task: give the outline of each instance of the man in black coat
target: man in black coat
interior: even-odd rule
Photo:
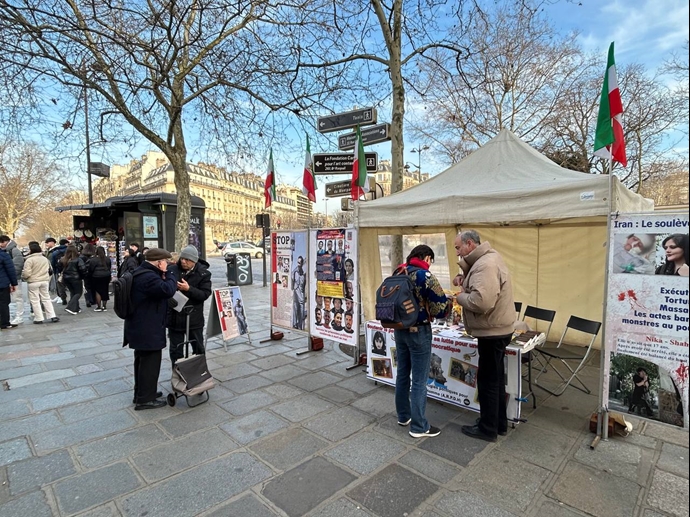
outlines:
[[[170,346],[169,351],[172,364],[184,356],[184,347],[187,311],[191,311],[189,315],[190,321],[190,335],[186,338],[191,341],[192,349],[194,354],[204,354],[203,328],[205,323],[203,309],[204,303],[212,293],[211,273],[207,262],[199,258],[197,249],[191,245],[184,248],[181,252],[177,264],[170,267],[170,271],[174,273],[178,280],[177,289],[188,299],[183,310],[179,312],[173,308],[177,305],[173,299],[169,304],[167,323]]]
[[[124,324],[124,339],[123,346],[128,346],[134,350],[134,396],[135,410],[153,409],[167,405],[166,400],[157,398],[163,395],[157,391],[157,387],[162,355],[162,351],[166,346],[165,331],[168,301],[174,294],[177,288],[176,278],[172,272],[167,271],[168,261],[173,256],[164,249],[152,248],[147,253],[141,266],[135,270],[130,293],[130,302],[132,306],[132,315],[127,317]]]

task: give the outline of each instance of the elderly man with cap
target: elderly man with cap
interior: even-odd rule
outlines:
[[[204,354],[203,328],[205,323],[203,309],[204,303],[212,293],[211,275],[208,263],[199,257],[196,247],[190,245],[184,248],[180,253],[177,264],[170,267],[170,271],[177,277],[177,288],[188,300],[185,305],[185,310],[179,311],[175,309],[176,303],[173,299],[169,304],[167,320],[168,335],[170,343],[169,353],[172,364],[184,356],[184,346],[186,327],[186,318],[189,317],[189,336],[185,338],[191,342],[193,354]]]
[[[174,273],[168,271],[168,260],[173,256],[165,249],[153,248],[146,253],[143,263],[134,271],[129,301],[132,305],[132,314],[125,319],[123,346],[128,346],[134,350],[134,396],[135,410],[155,409],[167,405],[166,400],[158,398],[163,394],[157,390],[162,354],[162,349],[166,347],[165,332],[168,300],[173,297],[177,289],[177,282]]]
[[[620,273],[645,274],[652,275],[655,271],[655,266],[649,255],[655,249],[656,237],[654,234],[648,234],[640,233],[638,234],[631,234],[627,236],[625,241],[615,247],[613,258],[613,273]]]

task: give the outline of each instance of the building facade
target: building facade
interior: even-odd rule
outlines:
[[[392,175],[391,160],[380,160],[378,164],[378,169],[375,175],[376,181],[382,188],[385,196],[389,196],[391,192]],[[419,171],[411,171],[406,168],[403,171],[403,190],[405,190],[420,183]],[[429,174],[424,172],[421,176],[421,181],[425,181],[429,179]]]
[[[205,211],[207,250],[215,249],[214,241],[245,240],[255,242],[261,240],[261,229],[255,227],[256,215],[264,211],[264,179],[258,175],[229,172],[223,168],[203,163],[194,164],[188,163],[187,168],[190,178],[190,188],[191,194],[201,197],[207,206]],[[94,202],[101,202],[110,197],[160,192],[176,193],[173,168],[163,153],[150,150],[138,160],[132,160],[129,164],[111,166],[109,178],[104,178],[93,185]],[[309,226],[312,220],[312,204],[299,188],[279,184],[276,188],[277,198],[269,209],[273,228],[299,229]]]

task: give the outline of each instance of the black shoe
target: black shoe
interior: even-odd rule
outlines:
[[[461,427],[462,433],[468,436],[490,442],[496,442],[498,438],[488,435],[481,431],[477,425],[469,426],[471,425],[465,425]]]
[[[51,317],[51,322],[55,323],[60,321],[60,318],[58,317],[53,317],[52,319]]]
[[[2,326],[1,329],[4,330],[8,330],[13,329],[19,326],[15,324],[7,324],[9,325]]]
[[[136,404],[134,409],[139,410],[154,409],[162,407],[167,406],[166,400],[156,399],[155,400],[148,402],[140,404]]]
[[[156,398],[159,398],[163,396],[163,393],[161,391],[157,391],[156,394]],[[133,399],[132,403],[136,404],[136,395]]]
[[[35,320],[32,322],[35,324],[43,324],[43,321]]]
[[[507,434],[507,429],[503,430],[498,430],[498,435],[502,436],[506,436]],[[480,418],[477,418],[474,424],[478,426],[480,421]]]

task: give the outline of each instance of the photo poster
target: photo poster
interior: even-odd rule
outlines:
[[[688,212],[656,212],[647,214],[620,214],[611,220],[605,346],[610,355],[609,369],[604,378],[604,403],[611,409],[634,414],[673,425],[688,427],[688,331],[689,327],[688,238]]]
[[[222,333],[223,342],[248,333],[247,319],[239,286],[214,289],[213,294],[213,309],[217,317],[215,320],[219,325],[219,332],[217,326],[209,323],[207,331],[207,338]]]
[[[478,363],[479,357],[477,343],[474,339],[445,336],[434,334],[432,340],[432,351],[429,375],[427,379],[427,396],[431,398],[473,411],[479,411],[477,384]],[[372,380],[395,386],[397,371],[397,349],[393,330],[382,327],[377,320],[367,321],[365,328],[368,367],[366,376]],[[520,421],[520,387],[521,381],[520,366],[521,354],[515,350],[506,350],[506,370],[507,416],[510,421]]]
[[[197,215],[191,215],[190,220],[189,227],[188,244],[194,246],[197,250],[201,258],[202,255],[202,247],[201,243],[203,232],[203,228],[200,217]]]
[[[157,216],[143,216],[143,221],[144,239],[158,239],[158,220]]]
[[[357,270],[357,231],[353,228],[319,229],[310,231],[310,263],[316,266],[309,269],[312,278],[309,298],[314,301],[310,331],[311,335],[350,345],[357,345],[359,341],[360,312],[359,308]]]
[[[271,320],[273,325],[293,330],[306,332],[309,328],[309,302],[308,298],[309,282],[308,231],[284,232],[272,232],[271,275]]]

